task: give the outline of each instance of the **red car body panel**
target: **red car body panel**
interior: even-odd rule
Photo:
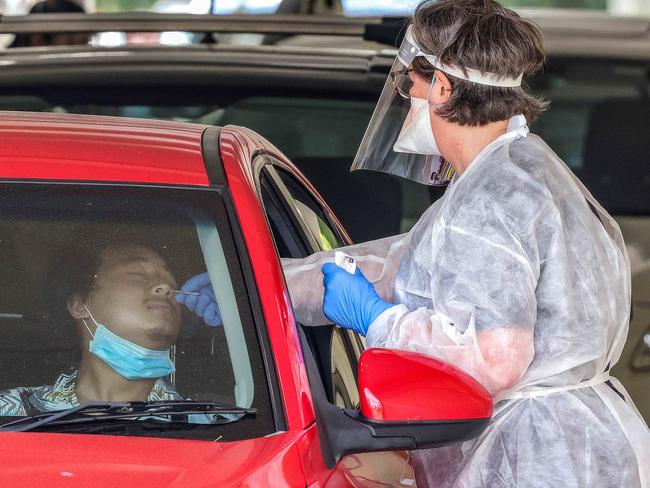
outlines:
[[[276,369],[282,393],[288,431],[273,436],[243,441],[216,443],[133,437],[37,433],[0,433],[0,450],[7,453],[0,468],[2,484],[21,486],[187,486],[305,486],[306,477],[302,467],[301,453],[314,450],[320,455],[317,436],[313,447],[315,426],[308,381],[288,295],[273,243],[247,163],[262,145],[291,165],[277,150],[250,131],[233,127],[222,130],[221,145],[224,169],[249,253],[276,362]],[[4,113],[0,120],[0,178],[22,180],[54,180],[208,186],[209,180],[202,154],[201,139],[205,126],[107,117],[46,114]],[[320,460],[322,480],[331,475]],[[298,441],[310,433],[311,442]]]
[[[250,161],[261,146],[273,153],[278,151],[250,131],[240,128],[225,127],[221,130],[220,143],[223,165],[231,192],[254,273],[272,347],[275,353],[277,371],[283,397],[288,428],[302,429],[314,421],[314,413],[308,381],[289,297],[282,272],[278,262],[273,241],[255,187],[250,167]]]
[[[1,486],[42,487],[101,487],[105,488],[146,487],[156,488],[167,487],[208,487],[245,486],[273,487],[277,486],[304,487],[305,483],[300,459],[295,444],[302,431],[236,442],[214,442],[97,435],[26,433],[4,433],[0,435],[0,444],[3,453],[0,474]]]
[[[15,112],[3,112],[0,124],[0,177],[10,179],[68,180],[82,181],[129,182],[205,186],[209,183],[201,152],[201,137],[205,127],[201,125],[109,117],[78,115],[39,114]]]
[[[190,487],[211,486],[305,486],[306,480],[300,457],[298,439],[307,433],[306,427],[315,421],[308,382],[287,292],[272,240],[246,162],[255,149],[243,135],[234,129],[222,131],[224,167],[247,244],[262,303],[284,401],[286,419],[289,431],[268,437],[235,442],[214,442],[111,436],[37,433],[0,433],[0,450],[6,453],[0,466],[0,480],[8,486],[156,486]],[[201,139],[205,126],[168,122],[143,121],[108,117],[43,114],[4,113],[0,120],[0,178],[26,180],[59,180],[208,186],[209,182],[202,154]]]
[[[312,191],[321,204],[336,218],[314,188],[283,154],[277,148],[254,132],[241,127],[227,126],[221,130],[220,144],[224,168],[251,261],[266,321],[284,401],[288,428],[304,429],[304,435],[297,438],[297,445],[308,486],[372,488],[382,486],[398,486],[402,475],[407,480],[410,472],[407,462],[399,452],[362,453],[344,457],[333,469],[328,469],[323,460],[307,376],[292,309],[282,270],[278,262],[272,238],[256,191],[250,161],[260,149],[282,162]]]

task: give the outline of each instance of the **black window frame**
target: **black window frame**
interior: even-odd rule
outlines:
[[[280,164],[274,164],[275,171],[283,186],[293,199],[299,201],[310,209],[320,218],[325,222],[334,235],[337,241],[337,248],[349,244],[329,211],[321,205],[319,201],[309,188],[303,185],[287,168]],[[292,212],[296,214],[296,208],[291,208]],[[303,197],[309,201],[304,203]],[[300,215],[296,215],[296,219],[300,219]],[[297,194],[302,192],[302,196]]]
[[[308,236],[307,226],[301,220],[301,216],[289,199],[298,199],[287,186],[284,178],[280,175],[278,170],[283,171],[285,176],[293,178],[296,185],[311,199],[311,203],[318,205],[320,213],[308,205],[317,215],[322,216],[341,244],[347,243],[345,238],[327,210],[321,206],[318,198],[297,178],[293,174],[291,169],[269,154],[257,154],[253,160],[254,177],[267,220],[269,211],[265,206],[269,202],[276,206],[277,210],[286,212],[286,216],[283,220],[287,226],[287,230],[298,234],[303,245],[305,254],[301,256],[284,256],[298,258],[307,256],[321,250],[316,242]],[[327,325],[319,327],[306,327],[299,324],[305,334],[319,369],[319,375],[327,393],[329,401],[334,403],[334,389],[332,381],[332,357],[333,338],[337,327],[333,325]],[[358,387],[358,363],[359,355],[355,352],[363,350],[364,345],[360,338],[353,332],[345,330],[339,330],[340,334],[355,382]],[[268,192],[269,201],[264,200],[263,185]],[[271,221],[269,225],[275,242]],[[352,345],[353,340],[356,344],[356,348]]]

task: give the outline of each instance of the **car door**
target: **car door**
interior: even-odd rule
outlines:
[[[329,250],[349,244],[349,238],[320,199],[298,176],[295,169],[268,155],[259,155],[253,163],[256,184],[280,257],[300,258],[318,251]],[[330,402],[342,408],[359,408],[359,397],[357,383],[357,361],[365,346],[364,340],[354,332],[329,325],[318,327],[302,327],[319,368],[320,377]],[[392,452],[366,453],[345,456],[335,469],[353,486],[414,486],[415,482],[409,452]]]

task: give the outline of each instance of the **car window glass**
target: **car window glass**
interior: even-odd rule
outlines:
[[[624,104],[640,102],[646,96],[647,90],[646,68],[622,63],[604,62],[585,62],[557,63],[530,81],[533,94],[546,98],[551,104],[549,108],[532,127],[534,132],[540,135],[572,169],[581,170],[589,161],[585,161],[585,143],[590,131],[598,130],[598,120],[594,120],[593,116],[599,117],[598,110],[603,103],[618,102]],[[631,119],[625,126],[633,126]]]
[[[300,236],[295,223],[291,218],[290,213],[286,205],[282,203],[282,198],[265,170],[262,170],[259,176],[259,181],[263,207],[276,247],[279,257],[284,258],[298,258],[305,257],[311,253],[303,240]]]
[[[123,377],[126,363],[100,343],[98,332],[102,328],[138,346],[157,351],[167,351],[173,367],[164,374],[152,376],[152,388],[147,397],[132,400],[191,400],[227,403],[246,407],[268,401],[267,387],[253,371],[262,367],[255,332],[244,327],[233,279],[241,286],[241,278],[232,277],[212,207],[218,197],[213,191],[203,200],[177,193],[91,188],[62,189],[62,185],[32,189],[27,185],[6,185],[0,197],[0,262],[2,266],[0,304],[0,368],[0,419],[75,406],[78,368],[100,360]],[[219,316],[210,323],[176,301],[177,292],[188,279],[204,274],[204,283],[213,293]],[[202,423],[210,418],[189,417],[187,421]],[[97,347],[87,343],[94,335]],[[195,294],[204,288],[192,288]]]
[[[339,233],[337,228],[333,225],[325,210],[312,195],[310,191],[293,175],[280,167],[276,167],[276,171],[285,185],[291,196],[296,209],[302,221],[311,233],[318,245],[320,250],[329,250],[344,246],[345,242]]]
[[[346,343],[349,339],[340,328],[334,328],[332,337],[331,354],[331,382],[332,386],[331,401],[339,407],[354,409],[359,407],[359,396],[356,377],[356,358],[354,358],[354,352],[350,351]]]
[[[302,93],[286,95],[279,86],[266,93],[256,88],[254,96],[244,96],[236,90],[215,90],[213,94],[202,93],[199,99],[196,90],[152,92],[137,86],[130,88],[131,96],[125,98],[123,90],[99,90],[95,87],[49,88],[16,87],[0,96],[0,108],[12,110],[53,111],[166,119],[219,125],[234,124],[251,128],[271,141],[293,161],[318,189],[355,241],[361,242],[408,231],[427,207],[443,193],[403,179],[372,172],[348,172],[376,102],[376,97],[366,97]],[[630,212],[636,207],[648,210],[648,177],[640,173],[638,162],[648,153],[646,116],[648,84],[646,63],[621,60],[602,60],[553,56],[543,73],[527,81],[533,94],[544,97],[551,101],[550,107],[531,127],[532,132],[540,135],[577,174],[607,209],[615,213]],[[616,195],[611,188],[626,188],[622,195]]]
[[[356,376],[359,343],[355,339],[357,335],[334,326],[332,332],[329,358],[330,362],[330,373],[329,384],[331,388],[328,394],[331,402],[343,408],[357,408],[359,404],[359,397]],[[279,167],[275,168],[294,201],[295,207],[301,219],[315,238],[320,250],[329,250],[343,246],[345,242],[323,208],[304,185],[293,175]],[[350,342],[355,341],[356,348]]]

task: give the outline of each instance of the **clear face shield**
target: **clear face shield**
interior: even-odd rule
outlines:
[[[432,186],[448,185],[455,173],[454,167],[441,156],[431,129],[429,97],[435,81],[435,76],[425,90],[417,90],[422,98],[411,95],[414,82],[409,74],[411,64],[417,56],[422,56],[437,69],[462,79],[487,85],[507,87],[520,86],[522,77],[515,79],[505,79],[491,73],[483,73],[470,69],[463,70],[459,68],[441,64],[437,57],[424,53],[416,43],[412,34],[412,26],[409,26],[399,50],[350,170],[372,170],[386,172]]]

